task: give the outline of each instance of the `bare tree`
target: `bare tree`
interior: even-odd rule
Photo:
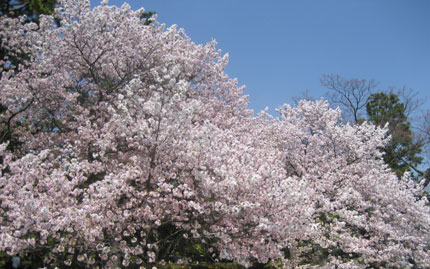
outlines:
[[[357,79],[351,79],[347,80],[339,75],[335,74],[323,75],[320,83],[329,90],[325,95],[325,96],[333,106],[334,105],[340,106],[344,114],[344,120],[358,122],[361,118],[369,97],[374,91],[378,84],[378,83],[373,80]]]
[[[430,110],[426,110],[428,111],[424,112],[420,122],[419,128],[418,128],[420,132],[422,137],[423,145],[424,159],[427,167],[430,167]],[[423,177],[425,181],[424,186],[427,187],[430,183],[430,168],[428,168],[423,175]]]
[[[292,96],[291,98],[294,103],[294,105],[298,105],[301,100],[315,101],[314,100],[316,99],[310,94],[308,88],[300,93],[300,95]]]
[[[408,117],[409,121],[414,122],[414,120],[417,116],[417,112],[419,112],[422,106],[426,101],[426,98],[421,98],[423,97],[419,96],[419,92],[418,92],[413,89],[406,86],[400,87],[402,88],[397,88],[393,86],[392,86],[388,88],[387,94],[391,94],[392,93],[398,96],[402,102],[405,107],[405,113]]]
[[[421,140],[423,144],[423,152],[425,156],[426,164],[426,165],[430,167],[430,110],[424,111],[419,121],[417,128]]]
[[[430,144],[430,110],[427,110],[425,114],[423,116],[422,125],[421,123],[422,129],[422,130],[425,136],[426,136],[427,142],[428,143]]]

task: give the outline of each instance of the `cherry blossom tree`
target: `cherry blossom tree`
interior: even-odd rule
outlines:
[[[424,268],[429,266],[429,244],[430,212],[421,185],[416,185],[408,173],[400,181],[384,162],[380,150],[389,141],[385,135],[386,129],[377,128],[366,122],[360,125],[341,124],[341,111],[329,109],[329,103],[322,101],[313,102],[303,101],[296,107],[286,106],[280,109],[281,118],[275,121],[272,127],[276,129],[276,143],[285,153],[283,158],[290,176],[307,181],[314,191],[313,198],[315,214],[314,231],[309,233],[309,237],[302,245],[302,254],[308,251],[314,263],[338,265],[347,268],[368,266],[375,267],[400,267],[414,265]]]
[[[19,23],[18,18],[2,22],[2,43],[11,51],[23,51],[30,57],[16,70],[7,59],[2,59],[1,102],[7,108],[0,117],[2,128],[11,129],[19,143],[13,149],[4,142],[0,147],[2,171],[0,182],[0,250],[11,254],[31,255],[41,260],[41,266],[114,268],[166,262],[184,263],[208,259],[212,261],[227,259],[249,266],[255,262],[265,263],[272,261],[289,268],[310,263],[336,264],[348,268],[352,266],[404,266],[412,263],[422,267],[429,266],[429,211],[419,185],[415,186],[407,175],[400,182],[383,162],[379,148],[386,143],[385,130],[366,123],[353,126],[340,123],[340,110],[331,110],[325,101],[304,101],[293,107],[280,107],[280,119],[263,112],[256,116],[247,107],[247,99],[237,81],[223,72],[229,58],[217,50],[214,42],[203,45],[194,44],[177,26],[166,28],[155,21],[148,25],[141,15],[143,10],[133,11],[127,4],[119,8],[103,4],[91,10],[88,1],[64,1],[58,3],[55,16],[62,21],[58,27],[52,16],[41,16],[39,26]],[[204,254],[187,250],[184,246],[198,246]],[[327,255],[314,255],[311,249],[317,249]]]
[[[46,266],[113,266],[161,262],[189,262],[188,257],[177,254],[183,242],[197,242],[216,258],[228,258],[248,265],[255,261],[266,262],[271,258],[283,258],[282,249],[304,233],[311,211],[301,212],[306,208],[311,209],[305,184],[285,179],[285,174],[264,136],[265,117],[252,118],[252,112],[246,108],[247,98],[242,96],[243,88],[223,72],[228,58],[215,49],[215,43],[196,45],[175,25],[167,29],[155,23],[148,25],[141,17],[143,10],[132,11],[127,4],[119,8],[103,4],[91,11],[88,1],[61,1],[55,13],[61,21],[61,27],[56,27],[51,16],[41,16],[39,29],[33,29],[31,24],[7,23],[11,49],[17,47],[33,57],[16,72],[6,70],[1,80],[2,102],[8,108],[2,116],[3,127],[13,129],[20,140],[20,148],[10,152],[3,143],[3,171],[1,181],[1,200],[2,216],[0,250],[41,255]]]

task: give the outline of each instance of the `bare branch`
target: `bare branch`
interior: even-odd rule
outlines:
[[[363,111],[369,97],[374,91],[378,84],[378,83],[373,80],[357,79],[353,79],[347,80],[336,74],[329,75],[323,75],[321,81],[321,85],[325,87],[329,90],[325,95],[325,96],[332,105],[338,106],[343,110],[345,120],[357,122],[361,119]]]
[[[310,94],[308,89],[306,89],[306,90],[300,93],[300,95],[298,95],[291,97],[291,98],[295,105],[298,105],[301,100],[315,101],[314,100],[316,99]]]
[[[425,156],[425,160],[428,167],[430,167],[430,110],[428,110],[424,112],[420,118],[416,127],[417,132],[419,135],[420,140],[423,146],[423,155]]]
[[[426,98],[421,98],[423,97],[419,96],[419,92],[418,92],[411,88],[408,88],[405,86],[398,88],[391,86],[387,92],[388,93],[397,95],[405,106],[405,113],[411,121],[411,118],[422,106],[426,101]]]

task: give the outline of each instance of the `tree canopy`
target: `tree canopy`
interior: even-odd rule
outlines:
[[[390,142],[382,149],[384,153],[384,160],[393,170],[399,176],[403,175],[406,171],[414,172],[417,181],[424,181],[429,182],[426,178],[426,173],[418,168],[423,159],[420,155],[427,142],[426,143],[425,120],[421,128],[417,125],[414,130],[421,129],[420,133],[413,132],[409,117],[411,114],[416,113],[423,101],[417,98],[416,93],[412,90],[405,87],[398,89],[391,87],[388,91],[376,90],[377,84],[374,80],[356,79],[346,79],[338,75],[324,75],[320,83],[330,91],[325,95],[333,106],[339,106],[342,110],[344,120],[353,124],[360,124],[366,120],[380,127],[387,125],[388,130],[387,135],[390,136]]]

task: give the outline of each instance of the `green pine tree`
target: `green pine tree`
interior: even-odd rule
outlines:
[[[388,135],[391,135],[391,140],[387,146],[383,149],[384,153],[384,160],[399,177],[406,171],[411,171],[410,168],[415,167],[421,163],[422,158],[417,155],[421,153],[421,144],[413,142],[413,138],[410,123],[406,114],[406,108],[397,95],[392,93],[389,94],[381,92],[371,95],[366,105],[368,120],[381,127],[388,124]]]
[[[4,15],[14,17],[24,15],[28,16],[29,20],[37,21],[38,16],[42,14],[54,14],[54,9],[56,2],[55,0],[0,0],[0,15]]]

